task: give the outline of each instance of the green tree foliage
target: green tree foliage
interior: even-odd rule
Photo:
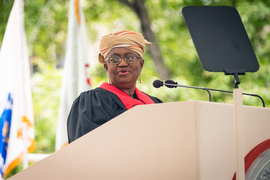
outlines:
[[[270,1],[266,0],[176,0],[145,0],[145,4],[151,21],[151,27],[160,46],[162,55],[165,63],[169,68],[172,79],[184,85],[197,86],[227,90],[233,90],[233,78],[222,73],[213,73],[205,71],[201,65],[196,51],[182,15],[182,7],[190,5],[235,6],[239,12],[255,52],[260,65],[259,71],[254,73],[248,73],[244,76],[240,76],[241,83],[240,88],[245,92],[259,94],[264,98],[267,107],[270,107],[270,50]],[[34,68],[32,77],[33,81],[33,98],[37,148],[35,153],[50,153],[54,152],[55,135],[57,120],[59,99],[62,75],[62,68],[57,68],[63,61],[65,54],[65,43],[67,34],[68,12],[69,1],[25,0],[25,26],[27,39],[33,38],[33,32],[47,3],[52,3],[48,11],[41,19],[42,23],[37,34],[29,46],[29,55]],[[122,4],[118,1],[104,0],[81,0],[84,11],[89,39],[91,43],[98,41],[103,32],[113,32],[125,29],[141,32],[140,23],[137,15],[128,7]],[[162,88],[156,89],[152,87],[152,82],[159,77],[152,59],[147,52],[144,57],[145,61],[145,65],[142,73],[143,84],[138,84],[138,88],[150,94],[158,97],[165,102],[195,100],[208,101],[208,95],[205,91],[188,89],[181,88],[175,89]],[[0,2],[0,44],[2,42],[7,21],[13,2],[13,0],[4,0]],[[92,83],[94,88],[98,86],[102,81],[107,81],[107,75],[102,65],[91,67]],[[213,93],[213,101],[218,102],[233,103],[233,98],[231,94]],[[253,97],[243,97],[244,105],[261,106],[260,100]],[[17,173],[16,169],[13,173]]]
[[[0,46],[3,39],[3,35],[5,31],[7,22],[8,20],[9,14],[12,7],[13,1],[9,0],[11,1],[2,0],[4,1],[0,1],[0,23],[1,21],[0,30]]]

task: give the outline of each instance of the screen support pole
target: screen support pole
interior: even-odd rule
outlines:
[[[236,175],[236,180],[245,180],[245,171],[244,152],[244,139],[243,120],[243,115],[242,96],[242,90],[237,88],[236,87],[233,91],[234,101],[234,113],[236,136],[236,159],[237,164]]]

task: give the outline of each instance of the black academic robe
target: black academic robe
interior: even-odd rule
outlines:
[[[75,100],[71,108],[67,121],[67,127],[68,137],[69,143],[84,135],[89,132],[119,115],[127,110],[126,108],[117,95],[107,90],[100,88],[95,89],[91,90],[81,93],[79,97]],[[148,95],[155,103],[162,103],[162,101],[152,96]]]

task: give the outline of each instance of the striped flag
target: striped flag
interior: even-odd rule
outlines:
[[[2,176],[6,177],[10,171],[14,168],[23,160],[24,154],[24,149],[28,149],[28,152],[32,152],[35,148],[34,133],[34,123],[32,101],[30,75],[30,65],[28,55],[26,39],[24,27],[24,4],[23,0],[16,0],[13,5],[8,22],[3,41],[0,53],[0,129],[0,167]],[[22,127],[26,127],[24,132]],[[22,139],[26,136],[25,140]]]
[[[64,73],[62,84],[60,102],[58,116],[58,122],[56,138],[56,145],[55,147],[57,151],[62,147],[68,144],[67,131],[67,117],[73,102],[80,93],[87,90],[91,89],[90,80],[89,64],[88,43],[88,39],[86,31],[85,21],[83,11],[79,4],[79,0],[70,0],[69,11],[68,29],[66,54],[65,58]]]

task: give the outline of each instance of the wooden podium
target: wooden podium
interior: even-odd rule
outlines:
[[[164,179],[169,180],[173,179],[184,180],[211,180],[215,179],[224,180],[228,180],[232,179],[236,170],[236,136],[234,116],[234,106],[230,104],[226,104],[195,101],[181,102],[137,106],[110,121],[39,162],[10,178],[10,180],[60,180],[113,179],[118,180],[122,179],[129,180],[155,180]],[[243,108],[244,130],[244,155],[248,154],[252,149],[262,142],[270,139],[270,109],[245,106]]]

